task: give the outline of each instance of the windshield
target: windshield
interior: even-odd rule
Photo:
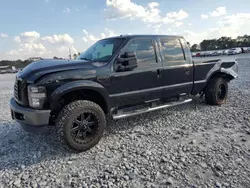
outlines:
[[[106,39],[98,41],[90,47],[79,56],[76,58],[79,59],[91,61],[105,62],[109,61],[112,56],[113,56],[123,43],[126,40],[122,38],[115,38],[113,39]]]

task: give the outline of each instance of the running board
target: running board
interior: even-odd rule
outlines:
[[[175,102],[171,102],[167,104],[159,106],[146,108],[147,109],[137,110],[135,111],[130,113],[118,114],[112,116],[114,120],[116,120],[129,117],[145,113],[157,110],[171,107],[179,105],[188,103],[192,101],[192,99],[188,99],[184,100]]]

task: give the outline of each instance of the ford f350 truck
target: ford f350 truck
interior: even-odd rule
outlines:
[[[237,61],[231,62],[223,62],[219,60],[195,63],[192,59],[190,50],[184,38],[180,36],[154,35],[129,35],[103,39],[98,41],[90,47],[75,60],[43,60],[31,63],[15,76],[14,96],[10,101],[12,118],[19,122],[24,129],[31,132],[39,131],[48,126],[56,126],[58,138],[71,148],[78,151],[85,151],[98,143],[104,132],[106,124],[106,117],[110,116],[114,119],[121,119],[139,114],[183,104],[193,101],[191,96],[204,95],[206,103],[212,105],[222,105],[227,100],[228,92],[228,83],[237,77],[238,66]]]

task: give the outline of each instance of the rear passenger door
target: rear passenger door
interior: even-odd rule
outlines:
[[[111,76],[111,89],[110,87],[111,98],[114,98],[118,107],[134,105],[135,104],[141,104],[148,101],[155,100],[161,98],[163,92],[162,85],[162,78],[160,72],[162,68],[162,64],[158,62],[156,51],[155,40],[151,38],[135,38],[130,40],[120,53],[121,55],[125,52],[135,52],[137,57],[138,63],[138,67],[130,71],[116,72],[116,66],[119,65],[116,61],[114,64],[114,71]]]
[[[190,53],[188,49],[187,45],[184,39],[175,37],[160,37],[159,40],[163,65],[163,79],[164,97],[172,97],[179,96],[181,95],[190,93],[192,91],[193,83],[193,66]]]

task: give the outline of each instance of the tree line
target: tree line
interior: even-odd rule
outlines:
[[[32,60],[28,59],[23,61],[19,59],[17,60],[4,60],[0,61],[0,66],[8,66],[6,65],[11,66],[13,66],[17,68],[22,68],[26,66],[32,62],[33,62]]]
[[[250,47],[250,35],[245,35],[243,36],[239,36],[235,39],[234,39],[230,37],[222,37],[218,39],[203,40],[200,44],[193,44],[190,48],[192,52],[203,51],[216,50],[220,50],[232,48],[237,47]]]
[[[13,66],[17,68],[22,68],[33,62],[33,60],[31,59],[23,60],[19,59],[17,60],[1,60],[0,62],[0,66]],[[80,52],[76,54],[73,54],[73,59],[77,59],[75,58],[80,55]],[[55,59],[59,60],[60,59],[64,59],[56,56],[54,56],[53,59]],[[42,58],[41,59],[42,61]]]

